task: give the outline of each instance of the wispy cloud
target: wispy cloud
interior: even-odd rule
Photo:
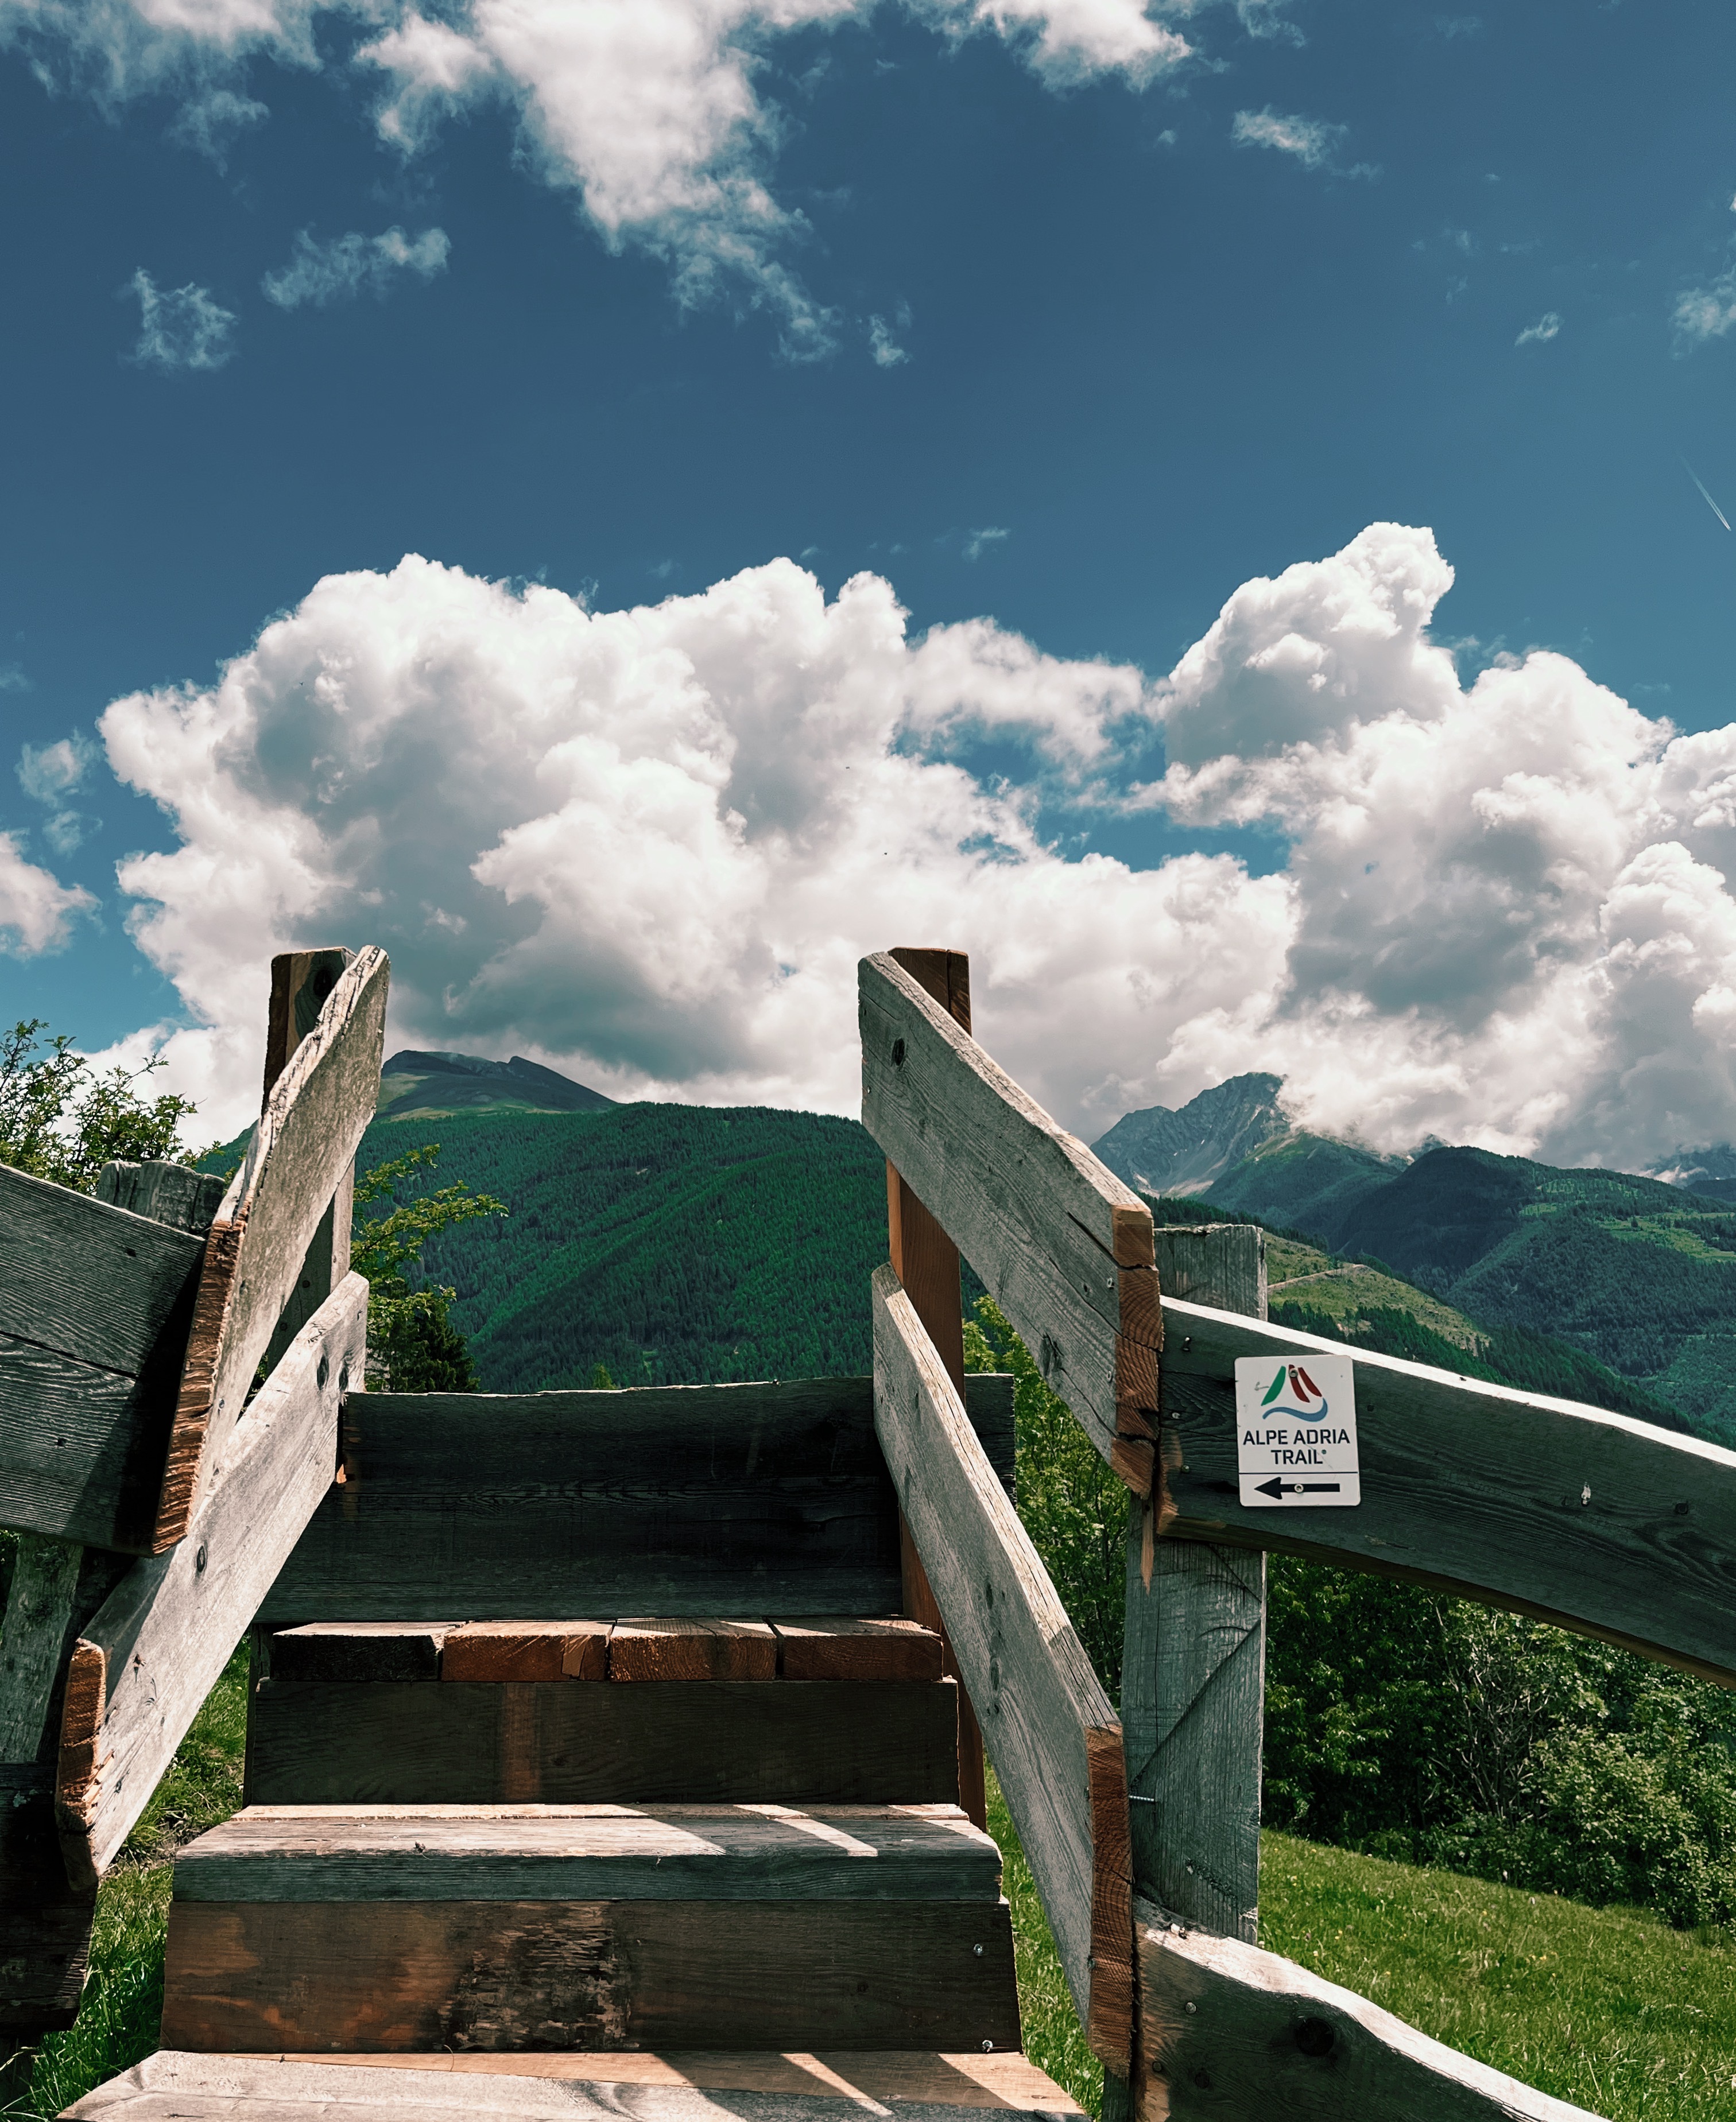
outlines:
[[[1712,339],[1724,337],[1736,328],[1736,267],[1729,268],[1702,287],[1686,291],[1678,299],[1672,319],[1678,354]]]
[[[1333,159],[1350,135],[1347,125],[1298,115],[1284,115],[1268,108],[1257,112],[1243,110],[1235,113],[1231,137],[1237,147],[1265,147],[1293,157],[1309,170],[1322,170],[1341,176],[1371,179],[1380,174],[1377,166],[1364,163],[1342,166]]]
[[[262,123],[269,116],[268,107],[261,101],[225,87],[215,87],[188,100],[168,129],[169,138],[206,157],[220,171],[226,169],[229,151],[241,132]]]
[[[1562,326],[1562,319],[1559,314],[1551,311],[1546,313],[1535,322],[1522,330],[1514,342],[1516,347],[1546,343],[1554,339],[1559,334]]]
[[[962,549],[963,556],[966,560],[974,562],[1010,537],[1010,530],[1006,528],[991,526],[973,530],[967,534]]]
[[[407,270],[427,281],[445,269],[451,249],[445,231],[433,227],[412,240],[397,225],[372,238],[355,231],[321,243],[306,228],[297,233],[289,264],[264,278],[261,284],[267,298],[288,311],[307,303],[323,308],[334,301],[356,297],[365,288],[382,297],[395,277]]]
[[[65,856],[77,848],[95,821],[68,806],[66,799],[78,788],[96,755],[96,746],[81,732],[44,746],[23,744],[15,770],[25,793],[52,812],[44,826],[44,835],[55,852]]]
[[[138,364],[170,372],[182,369],[210,371],[220,368],[232,357],[236,314],[221,306],[207,289],[192,283],[176,289],[159,289],[146,269],[139,268],[124,292],[137,297],[141,306],[141,330],[131,358]]]
[[[872,358],[882,367],[891,367],[908,362],[907,350],[894,339],[891,329],[883,317],[877,314],[869,318],[869,339]],[[898,321],[900,329],[907,329],[911,318],[908,307],[901,309]]]

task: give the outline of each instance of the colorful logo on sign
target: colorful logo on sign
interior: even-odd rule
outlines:
[[[1295,1362],[1280,1362],[1260,1403],[1262,1412],[1293,1415],[1303,1421],[1317,1422],[1327,1415],[1329,1403],[1303,1368]],[[1284,1404],[1280,1399],[1287,1386],[1296,1405]]]

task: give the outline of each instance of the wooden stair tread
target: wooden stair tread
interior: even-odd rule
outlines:
[[[910,2122],[995,2112],[1046,2118],[1080,2115],[1079,2106],[1022,2054],[913,2051],[617,2054],[589,2051],[381,2056],[208,2054],[164,2050],[98,2087],[66,2112],[79,2122],[312,2122],[386,2115],[395,2122],[465,2113],[541,2122],[541,2118],[634,2117],[634,2122],[822,2122],[889,2108]]]
[[[249,1807],[181,1850],[175,1863],[175,1898],[180,1903],[344,1900],[503,1901],[829,1899],[999,1900],[1001,1869],[997,1846],[952,1805],[798,1808],[772,1805],[661,1807],[438,1804],[420,1806]]]
[[[271,1679],[283,1682],[558,1682],[561,1680],[855,1680],[866,1683],[939,1680],[943,1650],[938,1634],[904,1617],[820,1615],[773,1620],[642,1616],[500,1619],[486,1620],[317,1622],[273,1631],[266,1644]]]

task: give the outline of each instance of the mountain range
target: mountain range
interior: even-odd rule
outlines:
[[[461,1111],[559,1112],[608,1110],[616,1102],[554,1069],[517,1056],[504,1063],[455,1053],[402,1049],[383,1063],[377,1113],[396,1119],[442,1117]]]
[[[1280,1078],[1252,1073],[1228,1080],[1175,1111],[1156,1108],[1125,1116],[1093,1146],[1105,1163],[1144,1194],[1190,1199],[1219,1214],[1242,1215],[1303,1235],[1341,1260],[1330,1273],[1349,1283],[1371,1263],[1431,1295],[1487,1330],[1520,1329],[1559,1339],[1678,1409],[1696,1431],[1718,1442],[1736,1442],[1736,1154],[1727,1147],[1677,1155],[1663,1176],[1558,1167],[1467,1147],[1429,1144],[1411,1156],[1387,1156],[1298,1127],[1284,1112]]]

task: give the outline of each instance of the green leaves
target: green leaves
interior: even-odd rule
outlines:
[[[405,1392],[475,1391],[480,1384],[466,1342],[447,1314],[456,1292],[438,1286],[413,1287],[405,1272],[419,1267],[422,1246],[441,1232],[477,1218],[508,1213],[506,1205],[489,1194],[473,1193],[461,1181],[428,1194],[414,1191],[417,1174],[434,1168],[440,1145],[430,1143],[374,1167],[357,1180],[353,1198],[358,1207],[391,1201],[387,1212],[353,1225],[350,1264],[369,1280],[368,1374],[376,1388]]]
[[[70,1035],[54,1035],[44,1042],[44,1021],[28,1019],[0,1036],[0,1162],[77,1191],[91,1192],[105,1162],[166,1160],[191,1164],[195,1159],[178,1141],[180,1122],[197,1110],[192,1102],[171,1093],[147,1101],[134,1087],[165,1064],[155,1056],[132,1072],[119,1066],[99,1075],[87,1058],[73,1051]]]

